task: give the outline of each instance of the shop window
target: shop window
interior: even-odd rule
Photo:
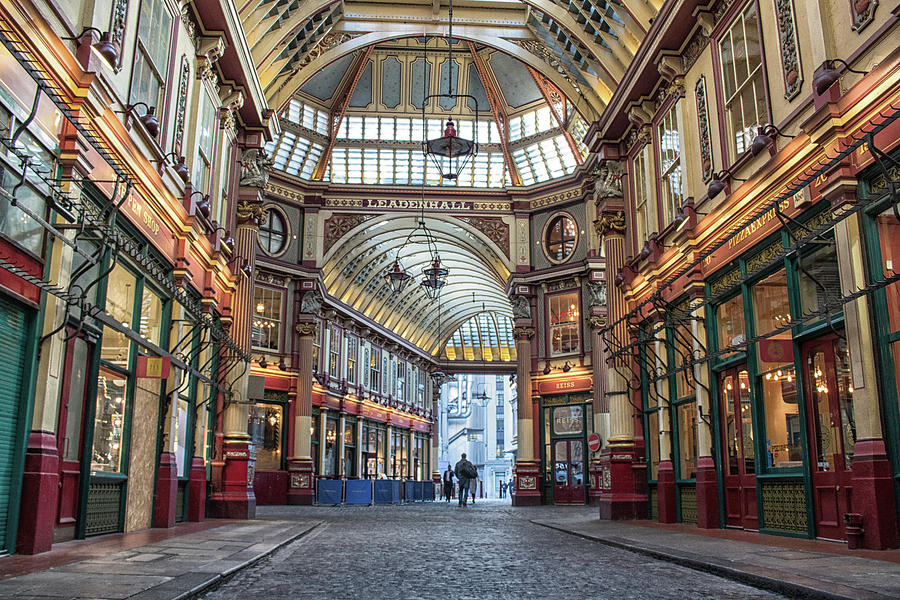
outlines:
[[[163,308],[163,302],[160,296],[156,294],[145,285],[142,292],[141,309],[138,328],[141,336],[154,344],[159,345],[161,340],[161,332],[163,320],[162,310]]]
[[[358,340],[356,337],[348,335],[347,338],[346,374],[347,381],[352,384],[356,383],[356,368],[358,353]]]
[[[284,415],[284,409],[282,405],[265,403],[256,403],[250,406],[248,425],[248,434],[256,451],[256,470],[278,470],[282,468],[283,427]]]
[[[338,423],[336,419],[328,417],[325,424],[325,437],[324,441],[325,445],[324,462],[321,474],[324,477],[336,477],[340,475],[337,471],[338,465],[337,459],[338,445]]]
[[[577,292],[552,296],[549,299],[549,316],[550,352],[551,356],[566,354],[578,351],[580,340],[579,313],[579,300]]]
[[[583,406],[562,406],[553,408],[553,435],[579,435],[583,433],[584,425],[584,419]]]
[[[382,352],[382,374],[383,376],[382,380],[381,393],[386,396],[388,395],[391,387],[392,371],[390,367],[391,360],[388,352]]]
[[[677,209],[681,206],[683,199],[683,188],[681,152],[681,127],[680,100],[667,111],[658,126],[658,147],[660,182],[659,180],[663,212],[663,223],[668,224],[674,220]]]
[[[101,367],[99,373],[94,421],[94,431],[91,464],[91,473],[122,473],[123,437],[125,419],[127,378],[109,368]]]
[[[193,168],[193,185],[195,191],[206,193],[210,191],[211,168],[213,160],[213,151],[215,140],[215,132],[216,110],[202,85],[199,91],[200,96],[196,139],[197,153]],[[215,203],[212,216],[214,220],[220,221],[220,203]]]
[[[124,327],[129,328],[133,326],[137,277],[121,264],[117,264],[108,276],[105,310],[107,314]],[[105,361],[127,369],[131,343],[125,334],[104,325],[101,349],[101,359]]]
[[[796,373],[792,365],[785,365],[766,372],[761,375],[763,394],[766,438],[767,468],[781,468],[798,467],[802,465],[801,427],[798,406],[798,397]]]
[[[282,252],[285,246],[287,238],[287,227],[285,218],[279,210],[269,207],[266,211],[266,221],[259,227],[258,241],[260,248],[266,253],[270,255],[276,255]]]
[[[716,317],[718,340],[718,349],[722,349],[743,344],[745,340],[745,327],[743,298],[740,294],[716,307]],[[732,356],[735,352],[730,352],[721,356],[723,357]],[[736,352],[742,352],[745,348],[738,348]]]
[[[785,271],[781,270],[753,285],[751,289],[752,295],[755,331],[758,336],[764,336],[775,330],[787,327],[791,321],[788,288]],[[759,361],[763,366],[760,371],[768,370],[772,366],[777,366],[793,360],[790,343],[791,337],[790,328],[779,333],[766,337],[757,344]]]
[[[320,433],[320,425],[321,421],[320,416],[320,409],[317,407],[313,407],[312,411],[310,427],[311,447],[311,455],[314,465],[314,471],[316,474],[320,474],[322,470],[321,465],[319,461],[320,457],[319,447]]]
[[[34,169],[26,169],[24,183],[19,187],[22,172],[21,161],[14,154],[6,152],[6,146],[0,146],[0,156],[7,158],[9,162],[0,160],[0,186],[3,190],[0,194],[0,233],[7,237],[35,255],[40,255],[43,249],[44,231],[43,227],[22,209],[26,208],[38,215],[45,217],[47,212],[45,198],[49,191],[47,185],[34,173]],[[44,166],[51,172],[55,172],[55,156],[29,131],[25,130],[20,133],[15,146],[33,158],[33,163]],[[7,138],[21,125],[8,109],[0,105],[0,135]],[[11,204],[13,190],[15,190],[15,202],[23,208],[17,207]]]
[[[676,398],[681,399],[695,394],[694,385],[694,373],[692,364],[693,356],[693,341],[691,324],[689,322],[675,327],[673,336],[674,360],[676,391]]]
[[[884,303],[875,303],[881,320],[885,322],[886,336],[882,336],[881,340],[888,340],[882,368],[887,371],[893,370],[894,375],[895,399],[900,402],[900,283],[895,282],[884,287],[882,299]],[[873,216],[875,228],[877,229],[877,244],[872,250],[875,262],[873,269],[875,276],[880,280],[894,275],[900,267],[900,223],[893,213],[892,207],[889,205]]]
[[[386,440],[386,429],[384,425],[372,423],[367,421],[364,426],[362,438],[363,444],[363,477],[368,478],[384,478],[385,472]]]
[[[659,410],[657,409],[648,413],[648,430],[645,434],[645,443],[648,450],[648,459],[650,470],[649,474],[650,480],[655,481],[658,479],[658,473],[660,460],[659,447]]]
[[[406,391],[406,380],[407,364],[402,360],[398,360],[396,364],[396,396],[397,400],[402,402],[406,397],[405,393]]]
[[[841,289],[837,257],[834,240],[829,240],[821,245],[815,246],[812,251],[804,251],[798,262],[798,271],[801,311],[806,315],[827,309],[832,313],[841,311]]]
[[[329,353],[328,374],[333,378],[340,378],[340,369],[341,365],[340,358],[341,330],[338,326],[333,323],[329,325]]]
[[[251,336],[252,346],[259,349],[277,351],[279,348],[282,305],[282,291],[260,286],[254,286],[254,318],[251,329]]]
[[[546,253],[551,262],[560,263],[569,259],[574,251],[577,243],[577,228],[574,220],[567,215],[560,215],[552,218],[546,230],[545,245]]]
[[[320,366],[320,354],[322,330],[317,320],[316,327],[316,331],[313,340],[313,373],[317,373]]]
[[[645,145],[642,149],[637,152],[632,161],[632,167],[634,191],[635,221],[635,242],[639,246],[647,240],[651,232],[656,231],[654,213],[648,201],[648,184],[647,179],[649,146]]]
[[[157,107],[157,114],[162,114],[163,90],[166,81],[172,29],[172,18],[165,0],[141,0],[137,38],[137,44],[134,60],[130,99],[130,103],[144,102],[148,105]]]
[[[725,123],[730,149],[735,157],[747,151],[758,127],[767,121],[767,112],[758,18],[755,2],[749,2],[746,8],[740,13],[718,41],[718,46],[723,82]]]
[[[350,478],[356,477],[356,463],[355,459],[356,453],[356,421],[347,416],[344,426],[344,451],[343,462],[341,468],[341,476]]]
[[[372,347],[369,369],[370,373],[371,389],[377,393],[380,392],[381,386],[381,364],[382,352],[380,348],[376,348]]]
[[[678,464],[679,469],[678,473],[679,479],[695,479],[698,459],[697,442],[697,407],[696,402],[687,402],[676,406],[676,417],[678,429],[678,445],[679,449]]]

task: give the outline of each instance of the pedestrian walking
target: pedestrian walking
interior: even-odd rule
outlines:
[[[454,473],[449,464],[448,463],[447,469],[443,475],[443,494],[446,498],[446,501],[449,502],[453,495],[454,487]]]
[[[479,481],[477,475],[477,469],[476,471],[476,476],[470,482],[470,491],[472,500],[472,504],[474,505]]]
[[[459,482],[459,506],[467,506],[467,498],[469,490],[469,484],[471,480],[477,478],[477,471],[475,467],[466,457],[466,453],[462,453],[461,458],[456,464],[454,470],[456,476]]]

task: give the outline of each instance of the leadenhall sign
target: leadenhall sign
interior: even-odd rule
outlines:
[[[538,391],[540,395],[545,395],[592,390],[592,375],[583,375],[565,378],[543,379],[538,380]]]
[[[435,200],[423,200],[387,199],[362,199],[362,206],[366,208],[392,209],[420,209],[422,208],[432,210],[468,210],[474,208],[474,202]]]

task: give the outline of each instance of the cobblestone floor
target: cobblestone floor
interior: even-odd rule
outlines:
[[[610,547],[530,523],[511,514],[509,504],[481,503],[465,508],[438,502],[397,506],[353,507],[260,507],[257,517],[284,520],[295,518],[324,520],[321,526],[202,597],[207,600],[245,600],[249,598],[408,599],[437,598],[455,600],[478,599],[562,598],[573,599],[604,598],[628,599],[779,598],[783,597],[715,576]]]

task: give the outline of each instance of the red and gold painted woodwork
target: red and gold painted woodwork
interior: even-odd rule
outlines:
[[[541,464],[539,460],[517,460],[513,468],[515,484],[512,500],[512,506],[532,506],[541,504]]]

